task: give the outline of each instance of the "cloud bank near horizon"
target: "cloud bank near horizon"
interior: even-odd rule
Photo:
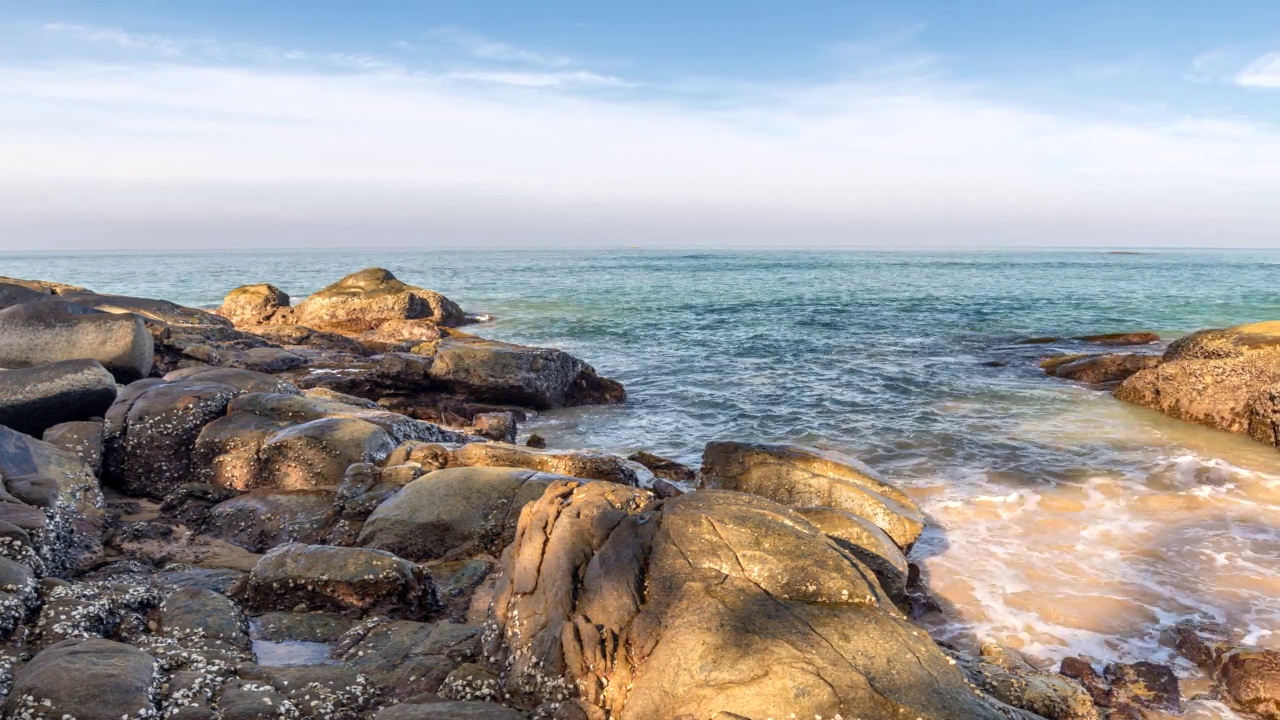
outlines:
[[[939,246],[992,245],[1274,245],[1280,213],[1280,127],[1239,115],[1146,112],[1074,114],[1003,99],[989,86],[950,79],[938,58],[924,55],[875,59],[835,80],[761,83],[702,78],[662,84],[586,66],[569,56],[528,50],[451,28],[437,28],[401,48],[421,43],[452,59],[416,67],[372,54],[304,52],[54,23],[21,30],[65,43],[67,49],[35,61],[0,58],[0,250],[169,247],[358,246],[750,245]],[[1280,55],[1251,60],[1229,80],[1261,93],[1280,86]]]

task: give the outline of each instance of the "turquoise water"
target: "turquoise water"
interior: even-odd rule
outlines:
[[[200,254],[0,255],[0,274],[56,280],[110,292],[162,297],[193,305],[216,305],[228,289],[250,282],[271,282],[298,298],[359,267],[384,266],[408,282],[439,290],[472,311],[496,316],[475,331],[493,338],[565,348],[625,383],[632,399],[623,407],[575,409],[545,414],[531,425],[555,446],[658,451],[695,463],[704,442],[719,438],[813,443],[852,452],[916,493],[939,525],[916,551],[954,608],[951,629],[998,639],[1050,658],[1081,651],[1102,658],[1159,655],[1158,629],[1186,616],[1221,619],[1266,645],[1280,632],[1280,588],[1271,583],[1279,562],[1280,453],[1242,439],[1171,421],[1092,391],[1041,376],[1036,358],[1076,347],[1014,345],[1020,337],[1152,329],[1169,338],[1196,329],[1280,317],[1280,252],[1154,252],[1124,256],[1099,252],[692,252],[613,251],[435,252],[369,250]]]

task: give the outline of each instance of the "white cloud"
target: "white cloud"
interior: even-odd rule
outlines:
[[[569,66],[573,61],[566,56],[538,52],[470,33],[451,26],[434,28],[423,35],[426,39],[445,44],[462,50],[472,57],[486,60],[512,62],[556,68]]]
[[[1274,89],[1280,88],[1280,53],[1272,53],[1261,56],[1246,67],[1235,77],[1236,84],[1247,87]]]
[[[1280,223],[1280,132],[1272,125],[1236,119],[1172,117],[1162,121],[1074,118],[991,100],[911,70],[904,78],[868,72],[857,81],[806,86],[727,85],[714,109],[687,104],[654,88],[607,97],[582,90],[625,83],[611,76],[543,66],[418,71],[352,59],[350,72],[331,73],[306,64],[238,67],[171,58],[162,62],[70,62],[0,66],[0,250],[14,242],[79,243],[236,242],[364,243],[368,237],[601,242],[730,243],[740,242],[923,243],[1275,243],[1271,229]]]

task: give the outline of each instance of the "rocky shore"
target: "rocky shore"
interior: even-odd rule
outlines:
[[[1171,417],[1200,424],[1219,430],[1247,435],[1263,443],[1280,447],[1280,321],[1267,321],[1219,329],[1202,330],[1174,340],[1159,354],[1141,351],[1068,355],[1047,358],[1040,364],[1047,374],[1110,389],[1118,399],[1162,412]],[[1153,333],[1128,333],[1104,336],[1123,340],[1106,344],[1146,346],[1159,340]]]
[[[384,269],[358,271],[297,303],[271,284],[236,287],[216,313],[43,281],[0,280],[0,717],[27,720],[376,718],[386,720],[555,718],[559,720],[716,720],[786,718],[901,720],[1143,718],[1177,713],[1185,699],[1170,668],[1149,663],[1096,665],[1076,657],[1053,669],[991,644],[971,653],[937,644],[912,621],[939,608],[909,552],[930,521],[911,497],[853,457],[816,449],[718,440],[709,443],[697,470],[645,452],[629,456],[515,444],[528,413],[565,406],[625,402],[625,388],[566,352],[489,341],[461,329],[478,320],[440,293],[404,284]],[[1273,384],[1268,327],[1196,335],[1172,345],[1161,359],[1136,353],[1064,360],[1049,371],[1086,382],[1119,384],[1117,396],[1276,443],[1276,397],[1245,390]],[[1260,718],[1280,718],[1280,656],[1182,627],[1168,641],[1212,678],[1214,696]],[[1105,336],[1080,341],[1121,347],[1148,338]]]

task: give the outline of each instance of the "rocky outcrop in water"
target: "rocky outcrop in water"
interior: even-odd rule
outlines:
[[[1280,446],[1280,322],[1265,322],[1194,333],[1171,343],[1158,366],[1138,372],[1115,389],[1116,398],[1158,410],[1172,417],[1235,433],[1246,434],[1262,442]]]

